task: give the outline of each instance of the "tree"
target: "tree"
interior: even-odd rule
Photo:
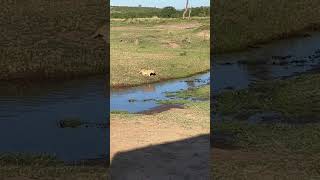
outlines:
[[[191,15],[192,8],[190,6],[189,11],[188,19],[190,19]]]
[[[174,7],[170,6],[166,7],[165,7],[161,10],[160,17],[171,18],[176,16],[177,12],[177,11]]]
[[[187,13],[189,8],[188,9],[189,5],[189,0],[186,0],[185,11],[184,9],[183,15],[183,19],[185,19],[186,13]]]

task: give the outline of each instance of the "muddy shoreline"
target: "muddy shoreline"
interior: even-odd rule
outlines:
[[[166,111],[167,111],[174,108],[179,109],[184,109],[184,106],[181,104],[166,104],[162,105],[152,108],[148,110],[143,111],[135,113],[136,114],[151,115],[159,113]]]

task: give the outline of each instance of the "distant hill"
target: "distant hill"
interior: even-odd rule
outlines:
[[[167,8],[144,7],[138,7],[118,6],[111,6],[110,13],[111,11],[111,18],[149,18],[154,16],[163,17],[181,17],[183,12],[183,10],[177,10],[173,7]],[[197,8],[192,8],[192,16],[197,16],[201,17],[210,16],[210,8],[208,7],[195,7]]]

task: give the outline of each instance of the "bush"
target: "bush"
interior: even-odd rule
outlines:
[[[163,8],[161,11],[159,16],[165,18],[173,18],[178,16],[178,12],[174,7],[170,6]]]

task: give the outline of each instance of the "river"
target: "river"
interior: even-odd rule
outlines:
[[[38,153],[45,152],[67,162],[88,159],[97,159],[107,157],[109,152],[109,126],[99,126],[103,124],[108,124],[108,107],[112,111],[126,111],[135,113],[145,111],[159,106],[157,100],[171,99],[166,96],[166,92],[173,92],[201,86],[210,83],[213,91],[218,93],[224,90],[247,88],[253,83],[258,81],[285,77],[317,68],[320,62],[320,33],[310,33],[310,37],[300,37],[277,41],[241,52],[219,55],[212,57],[211,84],[210,80],[210,73],[208,72],[190,77],[128,88],[111,89],[110,102],[105,91],[105,80],[101,77],[94,77],[85,79],[62,82],[39,83],[25,84],[4,82],[0,83],[0,135],[1,139],[0,152],[15,152]],[[61,128],[58,123],[65,118],[76,118],[88,125],[76,128]],[[266,63],[244,63],[245,61]]]

